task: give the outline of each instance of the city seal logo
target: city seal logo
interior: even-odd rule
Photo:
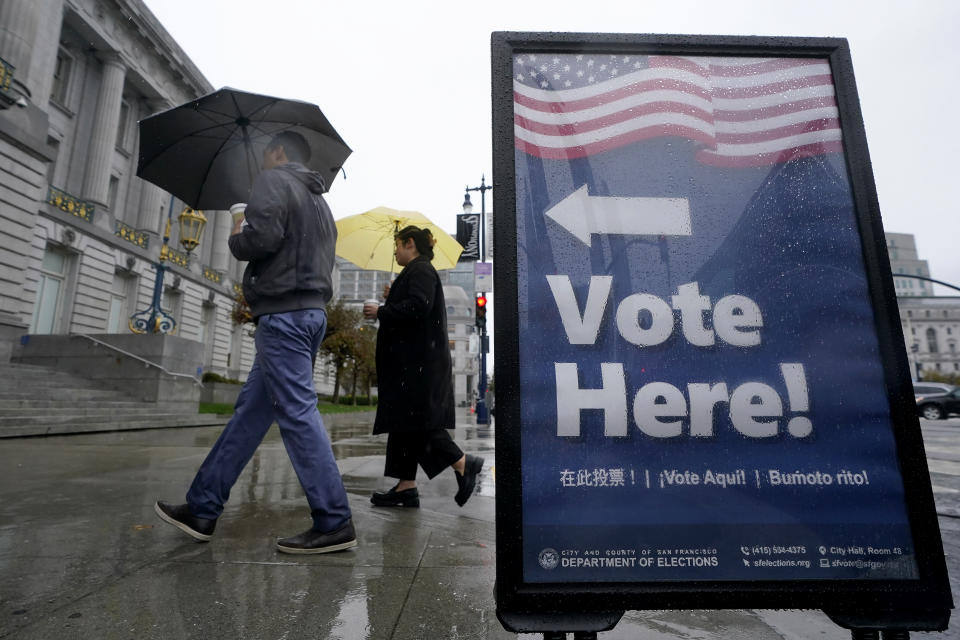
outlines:
[[[559,555],[557,551],[551,548],[546,548],[540,552],[538,559],[540,565],[543,569],[550,570],[555,569],[559,563]]]

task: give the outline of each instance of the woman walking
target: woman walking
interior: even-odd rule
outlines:
[[[395,235],[395,255],[398,264],[404,268],[390,287],[383,305],[368,304],[364,306],[364,317],[380,321],[376,349],[376,362],[379,396],[373,434],[388,433],[384,476],[397,479],[398,483],[387,492],[374,492],[370,500],[376,507],[419,507],[416,473],[418,464],[431,479],[450,466],[455,470],[458,486],[455,501],[461,508],[473,494],[484,460],[480,456],[464,455],[447,430],[455,427],[451,356],[448,342],[446,308],[441,281],[431,262],[435,240],[429,230],[409,225]]]

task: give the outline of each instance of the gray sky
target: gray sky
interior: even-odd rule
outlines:
[[[419,210],[452,232],[466,186],[478,186],[483,174],[492,179],[489,37],[496,30],[845,37],[849,40],[885,230],[915,234],[921,257],[929,261],[932,277],[960,286],[960,220],[952,191],[960,180],[951,158],[960,145],[960,128],[954,117],[960,71],[960,50],[955,43],[960,4],[950,0],[809,0],[793,3],[772,0],[566,1],[488,1],[479,3],[363,0],[145,0],[146,4],[215,87],[226,86],[317,103],[354,151],[328,197],[337,218],[380,206]]]

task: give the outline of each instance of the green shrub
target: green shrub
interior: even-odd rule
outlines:
[[[365,395],[357,396],[356,402],[356,406],[376,406],[379,399],[375,396],[372,397],[372,401],[369,401]],[[347,395],[341,395],[338,400],[338,404],[343,405],[350,405],[354,407],[353,396]],[[330,403],[332,404],[332,397],[326,396],[321,398],[321,402]]]
[[[347,404],[334,404],[321,399],[318,403],[318,409],[321,414],[346,413],[357,412],[366,412],[372,410],[367,406],[361,405],[355,406]],[[223,403],[209,403],[201,402],[199,405],[199,413],[210,413],[222,415],[231,415],[234,411],[234,405]]]
[[[240,380],[229,378],[213,372],[204,372],[201,379],[203,383],[212,382],[212,383],[243,384]]]
[[[232,414],[234,409],[234,405],[226,403],[213,403],[199,402],[199,413],[228,414]]]
[[[956,384],[960,383],[960,376],[954,373],[946,373],[924,369],[921,374],[922,381],[935,382],[940,382],[950,384]]]

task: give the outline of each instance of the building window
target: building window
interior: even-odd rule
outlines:
[[[67,106],[70,81],[73,65],[73,58],[62,46],[58,51],[55,65],[50,99],[63,106]]]
[[[936,332],[934,328],[930,328],[926,331],[926,335],[928,347],[928,351],[931,353],[938,353],[938,345]]]
[[[116,215],[116,207],[120,181],[117,176],[111,176],[110,179],[108,189],[108,209]],[[119,219],[119,215],[115,217]]]
[[[132,301],[135,301],[137,278],[115,272],[113,279],[107,325],[107,333],[129,333],[129,317],[132,313],[130,306]]]
[[[911,318],[913,317],[912,312],[912,310],[908,310],[907,313],[907,317]]]
[[[30,333],[37,334],[53,334],[58,328],[58,319],[63,303],[68,263],[68,257],[65,253],[48,246],[44,254],[30,329]]]
[[[115,145],[118,149],[127,150],[127,132],[130,115],[130,105],[126,100],[122,100],[118,122],[118,126]]]

